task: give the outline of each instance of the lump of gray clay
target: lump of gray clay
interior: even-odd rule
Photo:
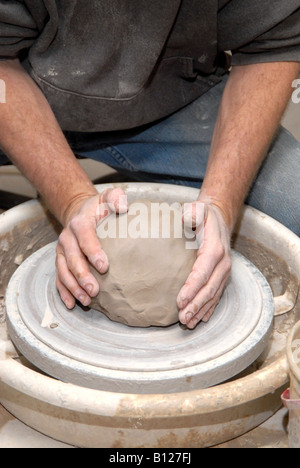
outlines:
[[[120,216],[112,215],[102,222],[97,231],[102,246],[108,257],[110,266],[108,273],[101,275],[95,269],[91,268],[100,285],[100,293],[92,302],[91,307],[106,314],[111,320],[135,327],[147,327],[151,326],[166,327],[178,322],[177,296],[188,277],[191,271],[197,255],[194,242],[194,248],[186,248],[191,245],[191,240],[185,237],[182,222],[182,212],[180,204],[174,204],[170,211],[170,205],[146,200],[138,200],[129,206],[129,212]]]

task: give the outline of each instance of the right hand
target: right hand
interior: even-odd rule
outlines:
[[[62,300],[68,309],[74,308],[76,299],[84,306],[89,306],[91,302],[91,297],[96,297],[99,292],[99,284],[91,272],[89,266],[89,261],[97,271],[103,274],[107,272],[109,266],[108,259],[100,244],[96,231],[98,224],[101,221],[112,212],[121,213],[127,212],[128,208],[127,198],[122,189],[107,189],[99,195],[82,199],[71,208],[68,214],[64,229],[59,238],[57,248],[56,264],[57,274],[56,285]]]

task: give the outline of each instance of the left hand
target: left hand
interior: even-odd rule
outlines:
[[[193,225],[197,237],[199,248],[196,261],[192,271],[180,292],[177,299],[178,306],[180,310],[179,315],[179,320],[189,328],[192,329],[201,321],[207,322],[210,318],[219,302],[222,295],[231,271],[231,257],[230,234],[229,230],[226,224],[220,208],[214,204],[209,200],[200,201],[185,205],[184,218],[184,222]]]

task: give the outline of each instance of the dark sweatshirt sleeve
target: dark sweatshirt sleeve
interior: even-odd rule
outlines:
[[[0,59],[11,58],[17,58],[20,52],[31,47],[39,33],[39,26],[32,13],[31,9],[34,8],[32,0],[26,1],[4,0],[0,0]]]
[[[270,0],[266,1],[256,0],[231,0],[219,13],[219,45],[222,50],[231,50],[232,54],[232,65],[244,65],[253,63],[283,61],[300,61],[300,0]]]

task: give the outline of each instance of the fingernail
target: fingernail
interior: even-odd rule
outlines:
[[[85,289],[86,289],[86,290],[89,294],[90,295],[94,294],[93,293],[93,285],[89,284],[88,284]]]
[[[116,207],[119,213],[122,214],[126,213],[128,210],[128,204],[126,200],[125,200],[122,199],[118,201],[117,206],[118,207]]]
[[[70,310],[72,310],[74,307],[74,305],[71,301],[67,300],[65,301],[64,302],[66,307]]]
[[[193,318],[193,314],[191,313],[187,313],[186,316],[187,322],[190,322]]]
[[[102,259],[96,261],[96,267],[99,272],[103,274],[107,272],[109,263],[105,253],[103,251]]]
[[[180,297],[179,302],[180,308],[183,309],[188,305],[188,300],[186,298],[182,299]]]
[[[86,296],[82,295],[79,296],[79,301],[80,301],[82,305],[87,306],[89,304],[89,300]]]

